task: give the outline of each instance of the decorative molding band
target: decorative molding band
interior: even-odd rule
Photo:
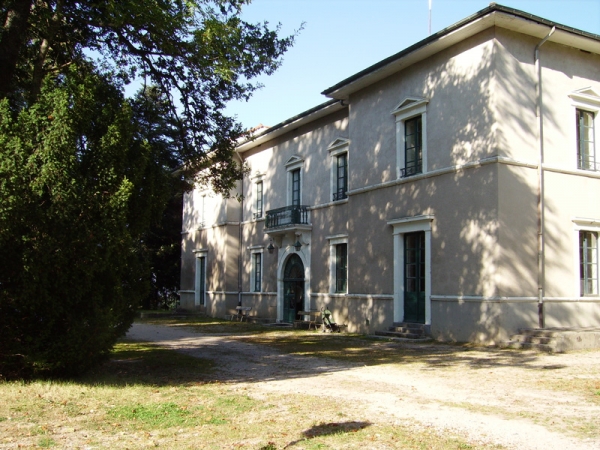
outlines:
[[[377,294],[356,294],[322,293],[311,293],[311,297],[328,297],[332,298],[336,297],[341,298],[369,299],[376,300],[393,300],[393,295]]]
[[[545,171],[567,175],[582,176],[587,178],[600,179],[600,172],[596,171],[585,170],[579,169],[567,169],[545,165],[542,166]]]
[[[596,303],[600,304],[600,297],[545,297],[543,302],[556,303]]]
[[[345,198],[345,199],[332,202],[325,203],[317,205],[311,206],[307,209],[310,211],[326,208],[334,206],[344,205],[344,204],[348,203],[348,198]]]
[[[397,179],[379,184],[367,186],[347,191],[348,196],[356,195],[376,190],[414,182],[420,180],[459,172],[470,169],[478,168],[486,165],[495,164],[502,164],[514,166],[525,167],[533,169],[537,169],[537,164],[514,160],[506,157],[495,156],[455,166],[452,166],[447,168],[432,170],[422,174],[416,175],[410,177]]]
[[[450,302],[467,303],[471,302],[480,303],[520,303],[537,302],[539,298],[535,297],[495,297],[473,296],[462,296],[440,295],[431,295],[431,301],[446,302]]]
[[[242,292],[241,294],[245,296],[277,296],[277,292]]]

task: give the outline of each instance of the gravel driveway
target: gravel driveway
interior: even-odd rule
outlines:
[[[417,423],[417,427],[426,427],[464,437],[475,446],[480,442],[497,444],[516,449],[600,449],[600,402],[586,399],[576,392],[566,394],[546,387],[551,372],[553,382],[579,374],[600,381],[600,352],[585,352],[556,355],[542,355],[519,352],[519,364],[498,359],[498,353],[481,352],[481,357],[490,361],[477,361],[477,370],[472,368],[473,362],[440,361],[435,367],[390,365],[365,366],[341,361],[285,354],[266,346],[250,344],[230,335],[206,335],[195,333],[188,328],[152,325],[135,323],[128,334],[128,338],[153,342],[194,356],[211,359],[218,363],[215,377],[223,382],[238,383],[249,395],[258,397],[266,393],[305,392],[317,391],[350,408],[359,408],[375,422],[399,423],[408,418]],[[569,435],[564,425],[579,421],[596,425],[591,438],[585,439]],[[479,352],[469,352],[470,356]]]

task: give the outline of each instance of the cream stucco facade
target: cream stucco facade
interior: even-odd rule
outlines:
[[[506,339],[520,328],[600,326],[600,313],[595,238],[600,229],[600,166],[589,154],[583,167],[577,155],[581,153],[581,125],[576,118],[577,111],[586,111],[586,151],[600,152],[596,137],[600,135],[600,37],[569,28],[494,4],[478,13],[357,74],[324,91],[329,101],[267,130],[238,148],[239,156],[251,170],[237,188],[245,200],[224,199],[198,189],[186,195],[182,239],[181,306],[222,316],[239,304],[252,307],[251,315],[285,322],[294,320],[298,310],[316,310],[327,304],[338,322],[347,324],[350,332],[370,333],[407,320],[425,323],[436,339],[493,343]],[[587,276],[582,290],[582,266]]]

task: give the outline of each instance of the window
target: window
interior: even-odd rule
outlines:
[[[591,171],[600,171],[600,165],[596,160],[597,125],[596,121],[599,116],[600,108],[600,97],[592,88],[585,88],[573,92],[568,96],[571,98],[574,109],[575,116],[573,136],[573,143],[576,144],[576,152],[573,152],[577,160],[576,165],[577,169]]]
[[[335,272],[336,284],[335,293],[347,293],[347,280],[348,276],[347,257],[347,243],[342,243],[335,246],[336,257],[335,264]]]
[[[195,271],[195,284],[194,288],[195,294],[195,298],[194,302],[195,306],[206,306],[206,270],[207,250],[198,250],[194,252],[196,256]]]
[[[346,234],[342,234],[340,235],[330,236],[326,238],[329,242],[330,252],[330,259],[329,263],[330,273],[329,279],[330,285],[329,294],[346,294],[348,291],[348,238]]]
[[[349,140],[344,138],[338,138],[327,148],[331,158],[331,193],[333,202],[346,199],[348,196],[348,178],[349,174],[348,169],[348,154]]]
[[[429,100],[424,98],[412,97],[408,97],[401,102],[391,113],[395,116],[396,127],[397,178],[404,178],[427,172],[427,152],[426,111]]]
[[[296,169],[291,172],[291,206],[300,206],[301,202],[301,192],[300,173],[300,169]]]
[[[595,135],[594,124],[594,113],[576,108],[577,147],[577,153],[578,169],[598,171],[598,167],[595,160],[595,143],[594,139]]]
[[[405,137],[404,141],[405,145],[405,166],[402,174],[402,178],[422,173],[422,119],[421,115],[405,121]]]
[[[252,292],[262,292],[262,253],[253,253],[252,281]]]
[[[348,182],[348,162],[347,153],[342,153],[336,157],[336,187],[335,191],[333,195],[333,201],[343,200],[347,198]]]
[[[264,182],[260,181],[255,184],[256,201],[255,206],[256,209],[254,215],[254,219],[257,219],[263,217],[263,183]]]
[[[598,295],[598,249],[597,240],[598,236],[597,232],[587,231],[583,230],[579,232],[579,255],[580,277],[580,295],[585,296]]]
[[[301,206],[302,202],[302,179],[303,175],[302,170],[304,164],[304,160],[298,156],[293,156],[286,162],[287,180],[287,206]]]

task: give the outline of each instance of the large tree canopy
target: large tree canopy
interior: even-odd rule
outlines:
[[[294,37],[282,38],[266,24],[248,24],[239,17],[246,0],[152,0],[148,1],[0,0],[0,230],[0,378],[42,373],[65,374],[80,372],[101,359],[131,324],[135,308],[147,291],[152,251],[174,252],[168,241],[168,220],[162,220],[164,208],[175,192],[192,177],[226,194],[244,170],[233,161],[235,143],[242,134],[241,126],[222,112],[229,100],[248,98],[256,87],[253,77],[275,70]],[[124,99],[123,86],[134,79],[143,87],[135,99]],[[159,276],[172,277],[172,269]],[[176,167],[179,177],[171,176]]]
[[[225,103],[233,99],[247,99],[257,86],[250,80],[261,73],[270,74],[279,66],[281,56],[292,43],[293,37],[278,39],[278,29],[270,30],[267,24],[250,24],[240,19],[241,8],[250,0],[153,0],[147,1],[1,0],[0,11],[4,25],[0,39],[0,98],[9,97],[15,107],[33,102],[39,94],[45,76],[63,73],[67,67],[93,57],[102,71],[114,73],[124,84],[135,79],[156,86],[168,100],[166,113],[171,124],[177,130],[176,145],[187,174],[202,174],[217,190],[228,192],[240,175],[238,166],[232,163],[233,144],[242,131],[238,123],[222,113]]]

